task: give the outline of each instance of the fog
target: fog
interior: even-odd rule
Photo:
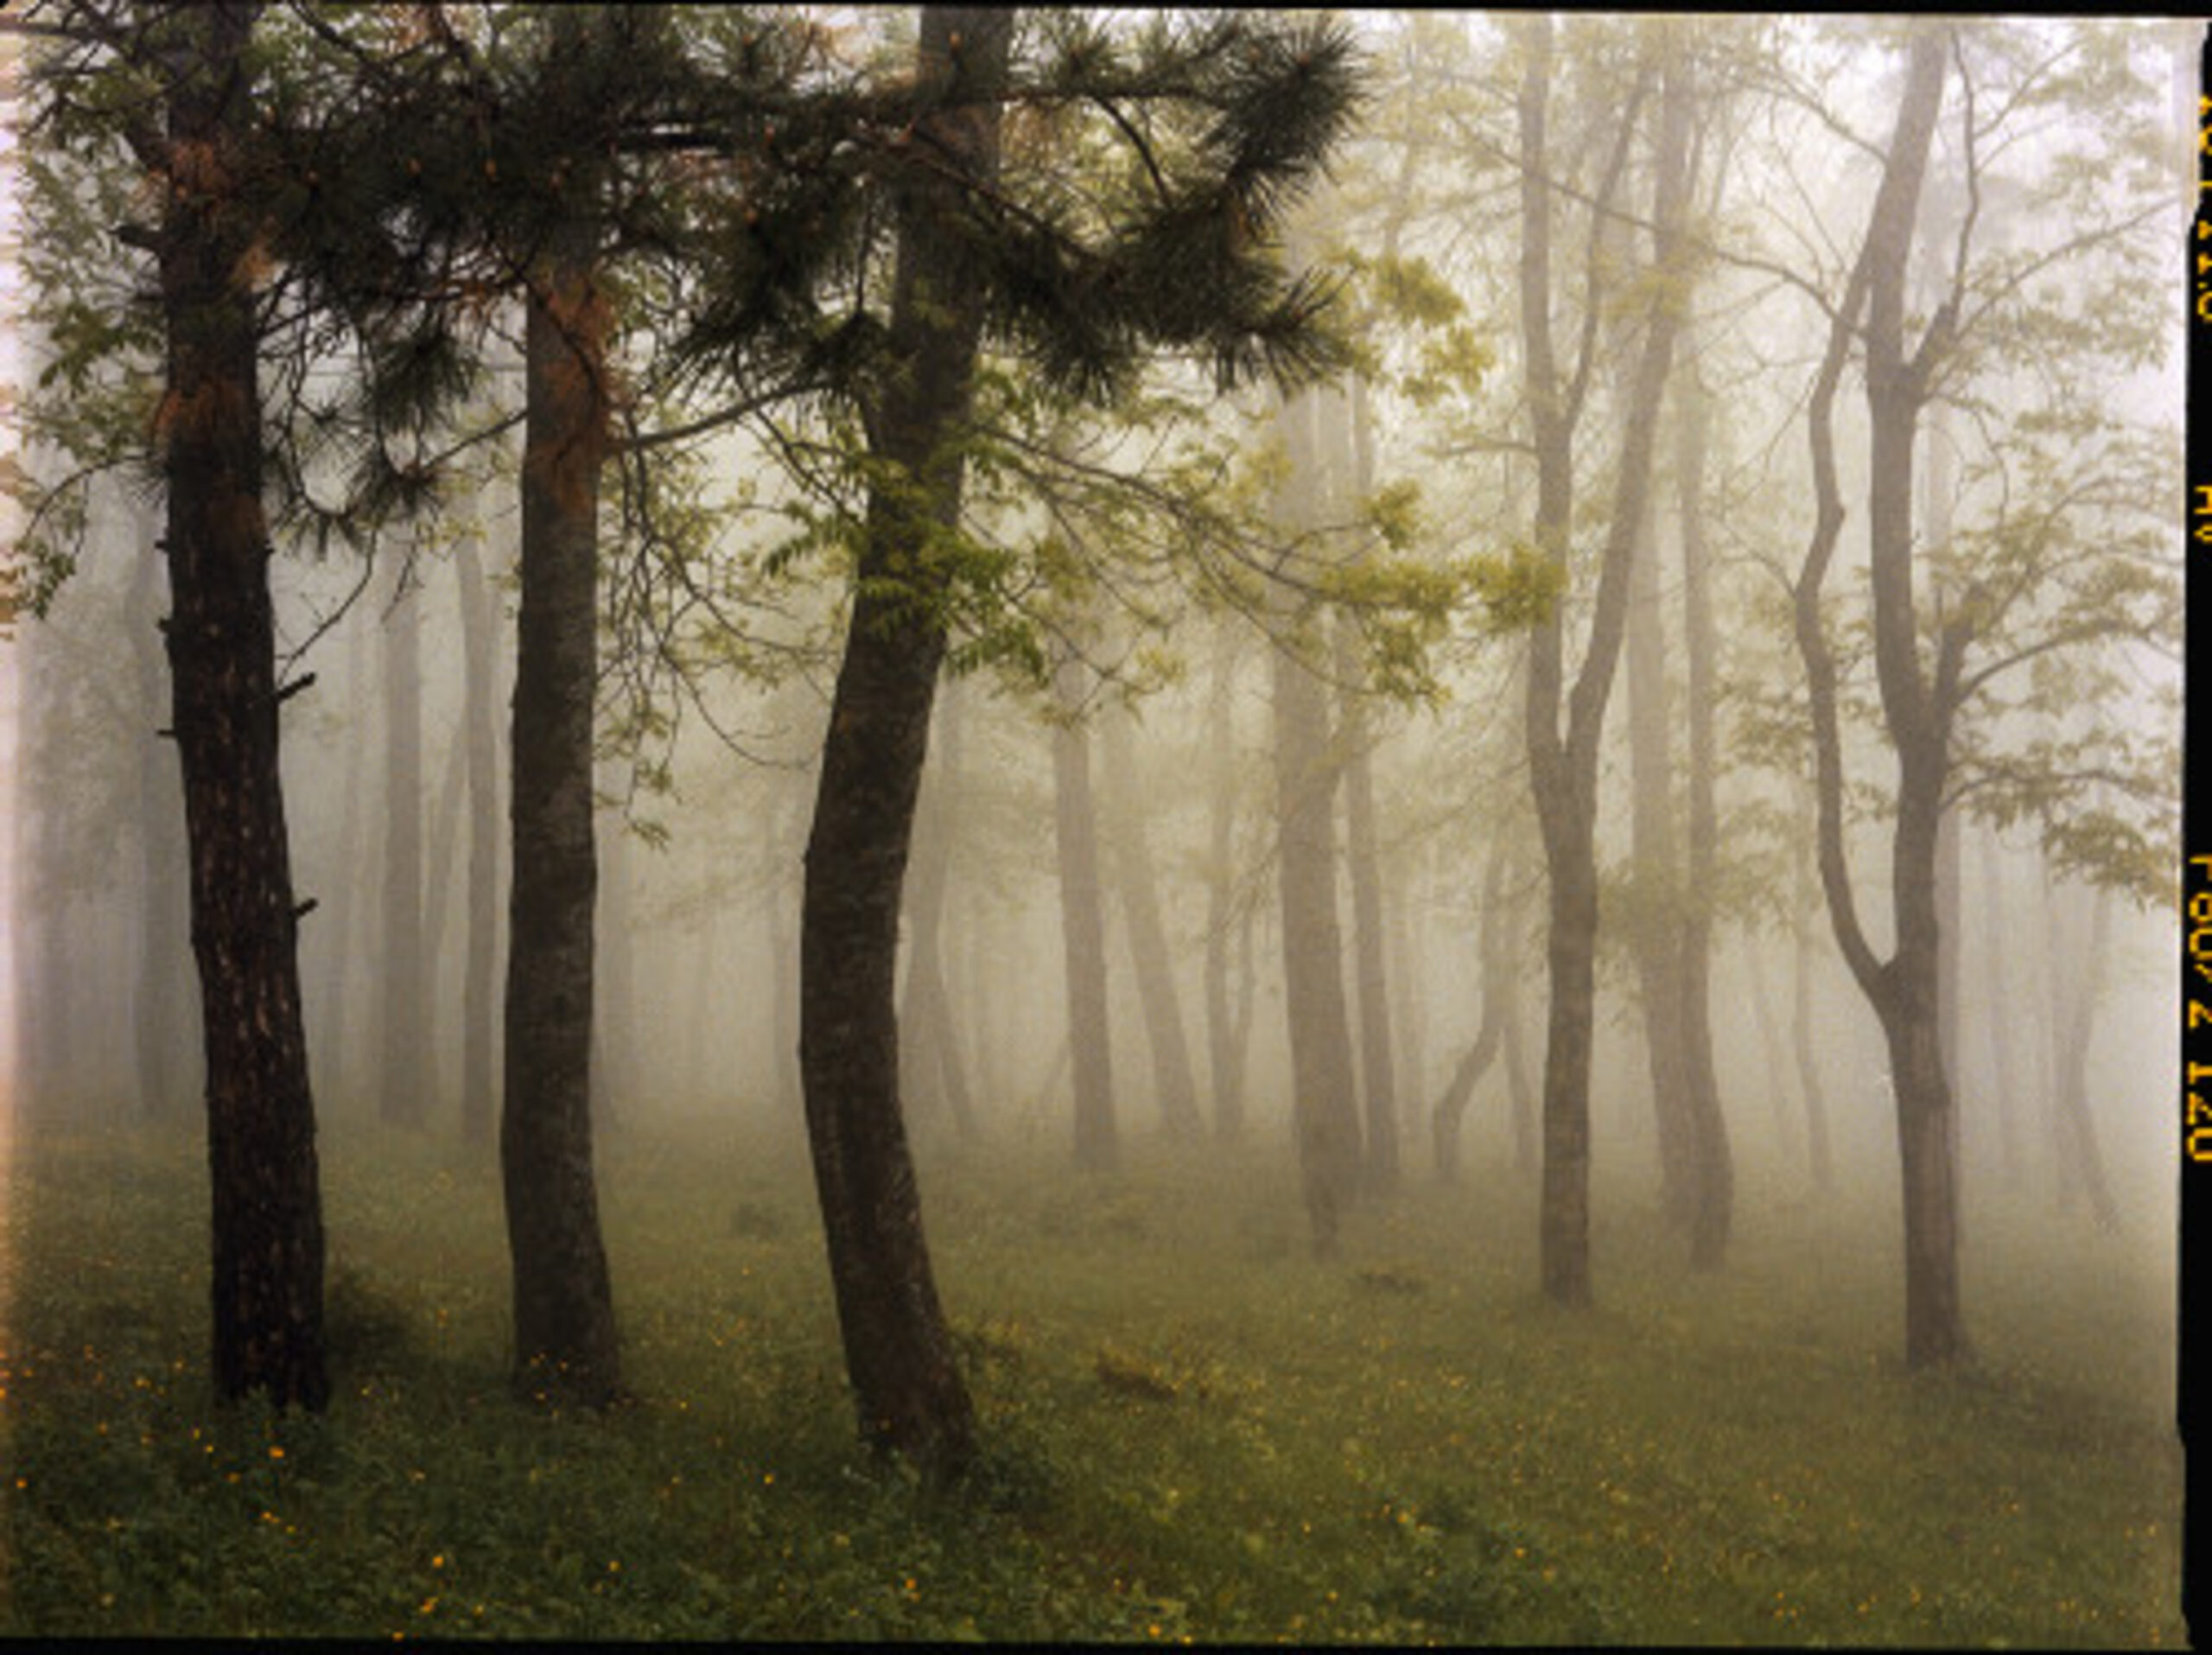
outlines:
[[[1720,1270],[1752,1269],[1780,1236],[1842,1238],[1902,1276],[1899,1079],[1873,1005],[1840,949],[1818,858],[1815,744],[1791,593],[1817,531],[1806,417],[1908,90],[1893,19],[1712,22],[1698,36],[1687,197],[1669,205],[1660,81],[1635,77],[1640,20],[1563,19],[1535,161],[1529,47],[1513,21],[1475,14],[1360,14],[1376,82],[1351,136],[1284,232],[1294,255],[1336,272],[1354,366],[1287,402],[1262,384],[1217,398],[1199,366],[1159,368],[1158,423],[995,404],[1011,439],[965,502],[978,563],[994,562],[951,620],[906,871],[899,972],[899,1098],[931,1225],[932,1191],[966,1166],[1013,1158],[1066,1202],[1163,1163],[1281,1190],[1287,1231],[1310,1158],[1298,970],[1319,971],[1344,1007],[1355,1162],[1344,1238],[1370,1261],[1394,1201],[1438,1199],[1541,1222],[1554,886],[1535,805],[1528,677],[1550,630],[1564,673],[1550,716],[1582,718],[1608,546],[1637,559],[1595,735],[1597,908],[1588,1136],[1598,1300],[1651,1247],[1689,1276],[1684,1223],[1669,1210],[1675,1128],[1656,1099],[1651,996],[1694,914],[1710,954],[1704,1021],[1732,1177],[1735,1248]],[[1955,1100],[1967,1327],[1979,1329],[1987,1271],[2094,1247],[2117,1296],[2154,1303],[2172,1283],[2179,1136],[2175,972],[2182,294],[2193,35],[2012,20],[1973,37],[1974,115],[1951,94],[1932,139],[1904,270],[1904,341],[1948,346],[1918,411],[1910,522],[1918,669],[1931,675],[1955,632],[1956,727],[1938,853],[1942,1074]],[[601,505],[591,1128],[603,1155],[709,1143],[806,1152],[801,1065],[802,901],[822,756],[846,638],[858,462],[822,486],[794,457],[854,440],[781,415],[677,446],[662,498],[643,447],[607,467]],[[486,437],[443,477],[434,508],[315,545],[280,540],[271,568],[298,968],[315,1117],[335,1143],[461,1144],[488,1166],[499,1135],[516,675],[520,436]],[[143,464],[92,478],[73,568],[0,643],[0,1092],[18,1146],[42,1137],[193,1130],[204,1107],[199,980],[163,631],[162,497]],[[1901,765],[1884,706],[1874,574],[1872,321],[1850,328],[1834,407],[1835,485],[1847,509],[1818,608],[1840,668],[1837,843],[1868,945],[1899,949],[1891,885]],[[1324,775],[1331,958],[1300,958],[1299,766]],[[521,407],[518,304],[497,309],[493,362],[457,428],[483,430]],[[1533,385],[1573,388],[1572,451],[1562,440],[1560,585],[1541,573],[1552,507]],[[41,346],[19,283],[6,328],[18,400],[31,394]],[[1664,398],[1636,411],[1669,282],[1680,286]],[[1550,286],[1529,292],[1531,168],[1547,196]],[[1086,1047],[1084,923],[1100,930],[1104,1042]],[[617,337],[616,360],[646,384],[661,341],[649,321]],[[67,469],[51,443],[4,462],[54,482]],[[642,430],[698,416],[682,404],[632,411]],[[1301,682],[1319,722],[1298,735],[1287,711]],[[1640,494],[1622,485],[1649,417]],[[1011,351],[985,358],[1011,384],[1029,370]],[[1655,217],[1694,253],[1654,252]]]

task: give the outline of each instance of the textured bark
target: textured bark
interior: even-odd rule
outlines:
[[[1074,1162],[1087,1172],[1109,1169],[1117,1163],[1118,1153],[1104,944],[1104,914],[1096,836],[1096,815],[1090,784],[1089,729],[1071,720],[1082,705],[1080,665],[1071,656],[1059,662],[1054,678],[1056,699],[1071,721],[1057,725],[1052,733],[1056,845],[1065,965],[1065,976],[1074,1101]]]
[[[1814,811],[1808,811],[1793,837],[1796,900],[1793,922],[1791,1047],[1801,1092],[1805,1104],[1808,1168],[1815,1192],[1824,1195],[1834,1188],[1834,1165],[1829,1129],[1827,1100],[1816,1049],[1812,977],[1817,962],[1814,930],[1816,907],[1822,900],[1815,871],[1813,843],[1817,832]]]
[[[938,675],[946,644],[943,608],[949,574],[931,546],[931,527],[957,522],[963,469],[956,439],[969,411],[984,296],[969,279],[956,226],[962,177],[987,184],[997,175],[998,107],[985,101],[941,105],[918,121],[915,150],[934,162],[899,181],[899,248],[887,346],[894,367],[868,424],[871,456],[903,476],[908,487],[871,493],[844,655],[835,689],[805,866],[802,937],[801,1048],[808,1130],[846,1360],[862,1436],[875,1448],[905,1453],[933,1478],[956,1475],[974,1456],[974,1417],[934,1286],[900,1104],[894,982],[901,896]],[[1014,19],[1007,11],[925,7],[918,41],[918,75],[925,82],[992,86],[1004,77]]]
[[[607,314],[580,233],[555,248],[531,283],[525,321],[526,422],[522,475],[521,587],[511,739],[512,847],[500,1148],[513,1285],[515,1383],[524,1393],[603,1406],[621,1391],[617,1332],[596,1202],[590,1104],[590,1055],[594,1001],[594,913],[597,881],[593,778],[597,603],[596,503],[606,432],[604,364]]]
[[[397,582],[381,616],[380,648],[385,697],[384,788],[385,832],[380,895],[383,907],[382,946],[377,977],[382,1004],[375,1060],[378,1078],[380,1119],[387,1125],[418,1127],[424,1119],[428,1073],[429,988],[423,919],[423,862],[419,609],[409,569],[412,557],[395,558]]]
[[[279,706],[262,474],[255,298],[237,279],[253,236],[253,205],[238,195],[237,140],[252,96],[243,64],[257,9],[213,4],[178,14],[167,123],[170,175],[157,262],[167,341],[166,383],[158,423],[168,500],[166,538],[173,606],[167,637],[189,851],[193,945],[200,981],[213,1213],[213,1365],[217,1396],[229,1400],[260,1390],[276,1404],[322,1408],[328,1397],[323,1325],[323,1242],[313,1105],[302,1018],[296,913],[279,764]]]
[[[1195,1079],[1174,979],[1173,966],[1144,822],[1144,798],[1138,786],[1129,743],[1128,715],[1117,712],[1104,719],[1101,732],[1105,777],[1105,818],[1112,848],[1116,876],[1152,1064],[1154,1089],[1166,1135],[1178,1139],[1195,1138],[1201,1130]]]
[[[499,876],[497,713],[493,690],[499,627],[493,596],[473,538],[463,534],[454,554],[463,644],[464,717],[468,800],[467,931],[461,1011],[463,1027],[461,1120],[465,1142],[488,1144],[498,1106],[496,974]]]
[[[1304,1193],[1316,1255],[1332,1257],[1338,1250],[1342,1217],[1357,1191],[1361,1152],[1360,1124],[1338,915],[1333,818],[1338,770],[1329,743],[1327,689],[1281,640],[1271,652],[1279,850],[1278,877],[1295,1123]],[[1318,474],[1314,396],[1305,392],[1285,403],[1279,416],[1290,468],[1279,511],[1292,532],[1311,527],[1319,514],[1312,493]]]

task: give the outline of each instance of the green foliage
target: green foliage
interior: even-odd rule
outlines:
[[[2140,1246],[1987,1217],[1983,1366],[1960,1378],[1910,1377],[1889,1360],[1893,1287],[1853,1217],[1749,1215],[1737,1266],[1693,1292],[1638,1232],[1615,1232],[1605,1308],[1569,1321],[1539,1306],[1518,1206],[1421,1188],[1354,1224],[1339,1267],[1250,1243],[1296,1212],[1293,1170],[1269,1159],[1224,1167],[1145,1153],[1103,1185],[1002,1148],[926,1166],[940,1273],[985,1429],[982,1465],[964,1487],[934,1493],[899,1468],[855,1461],[810,1198],[789,1140],[625,1136],[608,1144],[602,1194],[639,1402],[602,1417],[524,1410],[508,1396],[496,1168],[448,1147],[340,1128],[324,1135],[338,1393],[323,1419],[213,1408],[204,1351],[204,1265],[173,1244],[204,1220],[205,1159],[183,1133],[17,1141],[7,1174],[6,1457],[0,1475],[0,1629],[13,1636],[277,1636],[1110,1641],[2144,1645],[2177,1641],[2179,1459],[2171,1429],[2171,1294],[2140,1278]]]

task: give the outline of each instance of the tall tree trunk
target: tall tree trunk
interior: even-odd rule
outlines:
[[[1947,621],[1936,638],[1933,675],[1923,674],[1913,590],[1914,445],[1930,365],[1945,345],[1943,312],[1909,356],[1904,345],[1904,287],[1913,230],[1951,46],[1946,32],[1924,25],[1913,37],[1897,121],[1847,295],[1833,315],[1829,342],[1808,407],[1817,521],[1795,594],[1797,640],[1805,661],[1815,736],[1821,872],[1833,927],[1847,962],[1884,1027],[1895,1092],[1904,1226],[1906,1361],[1913,1368],[1946,1365],[1968,1354],[1960,1295],[1953,1098],[1941,1055],[1936,858],[1952,717],[1966,635],[1962,621]],[[1841,751],[1834,667],[1820,616],[1820,592],[1842,524],[1831,411],[1862,304],[1871,443],[1868,465],[1868,538],[1876,672],[1884,719],[1899,766],[1890,875],[1894,952],[1886,962],[1874,955],[1858,919],[1843,843]]]
[[[521,591],[511,739],[512,843],[500,1149],[513,1282],[515,1380],[521,1391],[601,1406],[621,1391],[618,1337],[598,1213],[592,1146],[590,1057],[594,995],[594,914],[597,879],[593,769],[597,646],[596,506],[607,415],[604,376],[608,304],[594,282],[588,244],[579,228],[554,247],[531,286],[525,327],[527,409],[522,477]]]
[[[1231,996],[1231,930],[1237,923],[1237,883],[1235,857],[1236,773],[1233,693],[1237,636],[1226,624],[1217,626],[1207,713],[1209,746],[1215,757],[1209,782],[1208,897],[1204,974],[1214,1136],[1221,1143],[1234,1143],[1242,1136],[1249,997],[1240,1016]],[[1249,915],[1240,934],[1249,941]]]
[[[385,814],[386,824],[382,882],[383,948],[378,976],[384,1007],[376,1060],[379,1079],[379,1114],[385,1124],[416,1128],[423,1123],[428,1079],[429,996],[423,925],[423,864],[419,609],[412,578],[413,554],[396,560],[391,600],[383,612],[380,635],[385,698]]]
[[[1598,888],[1595,843],[1601,728],[1621,647],[1637,535],[1648,494],[1656,424],[1680,312],[1663,286],[1651,306],[1634,369],[1586,651],[1570,698],[1563,689],[1564,616],[1556,611],[1532,636],[1525,723],[1532,786],[1550,881],[1551,907],[1548,952],[1551,993],[1543,1101],[1544,1161],[1539,1262],[1543,1291],[1557,1304],[1580,1307],[1592,1302],[1589,1255],[1590,1082],[1593,1031]],[[1522,145],[1521,290],[1526,365],[1539,473],[1535,542],[1548,557],[1564,565],[1573,516],[1572,420],[1550,341],[1550,194],[1545,125],[1551,84],[1549,21],[1531,20],[1528,68],[1519,99]],[[1668,65],[1656,161],[1656,265],[1670,269],[1688,193],[1686,163],[1691,107],[1679,65]],[[1616,175],[1634,119],[1624,116],[1611,169]],[[1564,698],[1568,724],[1559,726]]]
[[[1346,817],[1346,855],[1353,920],[1354,977],[1358,1017],[1362,1095],[1365,1104],[1364,1181],[1379,1193],[1395,1188],[1400,1181],[1402,1162],[1389,975],[1386,965],[1386,926],[1374,778],[1374,747],[1355,628],[1348,619],[1339,619],[1336,640],[1340,687],[1338,711]],[[1374,493],[1374,435],[1369,389],[1363,375],[1351,378],[1346,430],[1351,461],[1351,489],[1355,500],[1363,501]],[[1397,208],[1385,232],[1386,256],[1395,257],[1414,151],[1409,147],[1402,169]]]
[[[1702,505],[1710,404],[1694,371],[1681,381],[1675,461],[1682,557],[1688,705],[1687,901],[1679,942],[1678,1011],[1697,1177],[1691,1244],[1692,1268],[1713,1269],[1722,1262],[1732,1226],[1735,1179],[1733,1156],[1719,1092],[1711,1021],[1713,898],[1719,854],[1716,773],[1717,636]]]
[[[931,549],[932,529],[957,523],[963,466],[957,440],[969,411],[983,305],[953,225],[963,179],[988,186],[998,172],[999,115],[995,103],[940,105],[918,120],[915,151],[932,162],[898,181],[899,245],[887,347],[893,368],[868,425],[871,458],[908,480],[908,487],[872,492],[842,663],[835,690],[806,862],[802,941],[802,1063],[810,1139],[847,1365],[862,1435],[875,1448],[905,1453],[932,1477],[956,1475],[974,1455],[974,1420],[934,1286],[899,1100],[894,980],[900,901],[936,684],[946,643],[943,607],[950,573]],[[1004,79],[1014,20],[1005,10],[928,7],[921,18],[917,71],[923,83],[991,86]]]
[[[1154,865],[1145,831],[1144,797],[1136,782],[1129,738],[1129,715],[1117,710],[1103,720],[1101,729],[1106,798],[1104,815],[1113,850],[1116,875],[1152,1062],[1154,1087],[1166,1135],[1177,1139],[1196,1138],[1201,1129],[1194,1075],[1175,984],[1173,957],[1161,913]]]
[[[1288,634],[1295,618],[1279,616],[1284,633],[1272,651],[1278,842],[1278,878],[1295,1122],[1304,1196],[1317,1256],[1335,1256],[1344,1213],[1357,1190],[1362,1139],[1338,915],[1333,821],[1338,767],[1329,744],[1327,690],[1309,665],[1297,658]],[[1314,426],[1318,398],[1308,391],[1285,401],[1278,415],[1290,466],[1280,512],[1293,533],[1312,530],[1320,515],[1314,492],[1319,455]]]
[[[191,866],[192,937],[200,980],[213,1215],[213,1337],[216,1395],[228,1400],[260,1390],[276,1404],[321,1409],[328,1397],[323,1324],[323,1241],[315,1127],[297,969],[297,928],[279,763],[279,703],[263,482],[255,296],[238,280],[257,227],[257,205],[240,197],[238,136],[251,116],[250,45],[257,7],[220,3],[177,13],[167,117],[168,173],[157,263],[168,347],[161,430],[172,608],[167,638]]]
[[[1681,971],[1683,920],[1691,901],[1676,832],[1671,706],[1667,691],[1658,561],[1647,545],[1635,566],[1624,649],[1630,752],[1631,854],[1639,901],[1624,917],[1624,931],[1636,971],[1659,1150],[1662,1209],[1670,1226],[1688,1234],[1700,1205],[1698,1153],[1691,1111]]]
[[[494,686],[499,623],[495,602],[474,536],[463,533],[454,552],[463,645],[464,718],[468,798],[467,932],[461,1001],[462,1044],[461,1131],[466,1143],[488,1144],[497,1107],[498,1073],[495,1060],[498,1009],[495,1002],[499,876],[497,715]]]
[[[1077,1166],[1090,1172],[1114,1168],[1118,1155],[1104,942],[1104,915],[1096,839],[1096,817],[1090,784],[1088,728],[1079,720],[1083,705],[1080,663],[1071,653],[1058,664],[1053,682],[1062,719],[1052,731],[1056,838],[1065,964],[1065,986],[1074,1101],[1074,1157]]]

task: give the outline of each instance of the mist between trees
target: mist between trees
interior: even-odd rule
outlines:
[[[956,1480],[979,1430],[938,1297],[917,1160],[1014,1140],[1071,1179],[1109,1176],[1134,1139],[1238,1169],[1294,1165],[1306,1242],[1325,1262],[1417,1180],[1528,1206],[1548,1300],[1602,1304],[1591,1167],[1636,1168],[1685,1271],[1726,1272],[1738,1215],[1866,1199],[1867,1245],[1896,1250],[1899,1353],[1916,1370],[1972,1363],[1976,1215],[2016,1210],[2171,1244],[2171,989],[2180,686],[2178,244],[2190,209],[2195,33],[2154,21],[1123,13],[52,4],[10,18],[8,562],[10,1098],[18,1133],[206,1113],[213,1181],[213,1353],[221,1390],[319,1409],[327,1396],[316,1118],[465,1138],[504,1167],[518,1391],[602,1404],[624,1396],[620,1278],[599,1238],[594,1144],[709,1123],[771,1123],[806,1141],[861,1436]]]

